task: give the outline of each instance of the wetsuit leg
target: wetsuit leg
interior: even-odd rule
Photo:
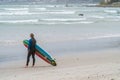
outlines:
[[[26,67],[27,66],[28,66],[30,60],[31,52],[29,50],[27,57]]]
[[[32,55],[33,61],[33,67],[35,64],[35,53],[33,51]]]

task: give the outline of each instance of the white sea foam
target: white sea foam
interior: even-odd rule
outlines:
[[[81,21],[80,23],[88,24],[95,23],[93,21]]]
[[[120,34],[106,34],[108,35],[101,36],[89,37],[85,39],[98,39],[107,38],[111,38],[120,37]]]
[[[28,11],[30,9],[28,8],[4,8],[4,10],[9,11]]]
[[[31,24],[90,24],[95,22],[91,21],[86,21],[83,19],[42,19],[40,20],[36,19],[33,19],[29,20],[1,20],[0,23],[7,23],[18,24],[16,23],[21,24],[26,24],[24,23]]]
[[[75,11],[45,11],[47,12],[42,12],[38,14],[75,14]]]
[[[53,19],[42,19],[42,21],[77,21],[86,20],[86,18],[66,18],[68,19],[62,18],[55,18]]]
[[[95,22],[90,21],[81,21],[79,22],[64,22],[61,24],[91,24]],[[57,24],[59,24],[58,22]]]
[[[105,17],[104,16],[92,15],[91,17],[93,18],[104,19]]]
[[[104,10],[104,12],[109,13],[118,13],[118,10]]]
[[[47,14],[74,14],[76,12],[72,11],[47,11],[37,12],[39,11],[36,12],[35,10],[35,13],[33,9],[33,12],[25,11],[21,11],[17,10],[19,11],[14,11],[4,12],[0,12],[1,17],[3,15],[7,16],[8,15],[19,15],[17,16],[22,15],[27,15],[25,16],[30,15],[34,15]]]
[[[0,21],[0,23],[37,23],[39,21],[36,19],[32,20],[12,20]]]
[[[66,24],[67,21],[68,24],[75,23],[92,23],[94,22],[85,21],[83,21],[87,19],[85,18],[80,18],[76,19],[78,18],[71,19],[73,18],[69,19],[62,19],[64,18],[60,19],[61,18],[57,19],[39,19],[41,20],[37,19],[33,19],[23,20],[0,20],[0,23],[34,23],[47,24],[58,24],[62,22],[64,24]]]
[[[4,16],[11,15],[31,15],[35,13],[30,13],[27,11],[17,11],[13,12],[0,12],[1,17],[3,14]]]
[[[46,8],[30,8],[30,10],[33,9],[33,10],[42,11],[46,11]]]

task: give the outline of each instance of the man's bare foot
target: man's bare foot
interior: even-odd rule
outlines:
[[[34,67],[34,65],[31,66]]]
[[[24,68],[28,68],[27,64]]]

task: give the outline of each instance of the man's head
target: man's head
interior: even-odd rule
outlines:
[[[32,32],[30,35],[31,38],[34,38],[34,34]]]

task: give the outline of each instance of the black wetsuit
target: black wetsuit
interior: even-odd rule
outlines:
[[[36,49],[35,48],[36,42],[35,38],[31,38],[29,41],[28,49],[28,53],[27,58],[26,66],[28,66],[30,59],[31,54],[33,59],[33,64],[32,64],[34,67],[35,63],[35,53]]]

